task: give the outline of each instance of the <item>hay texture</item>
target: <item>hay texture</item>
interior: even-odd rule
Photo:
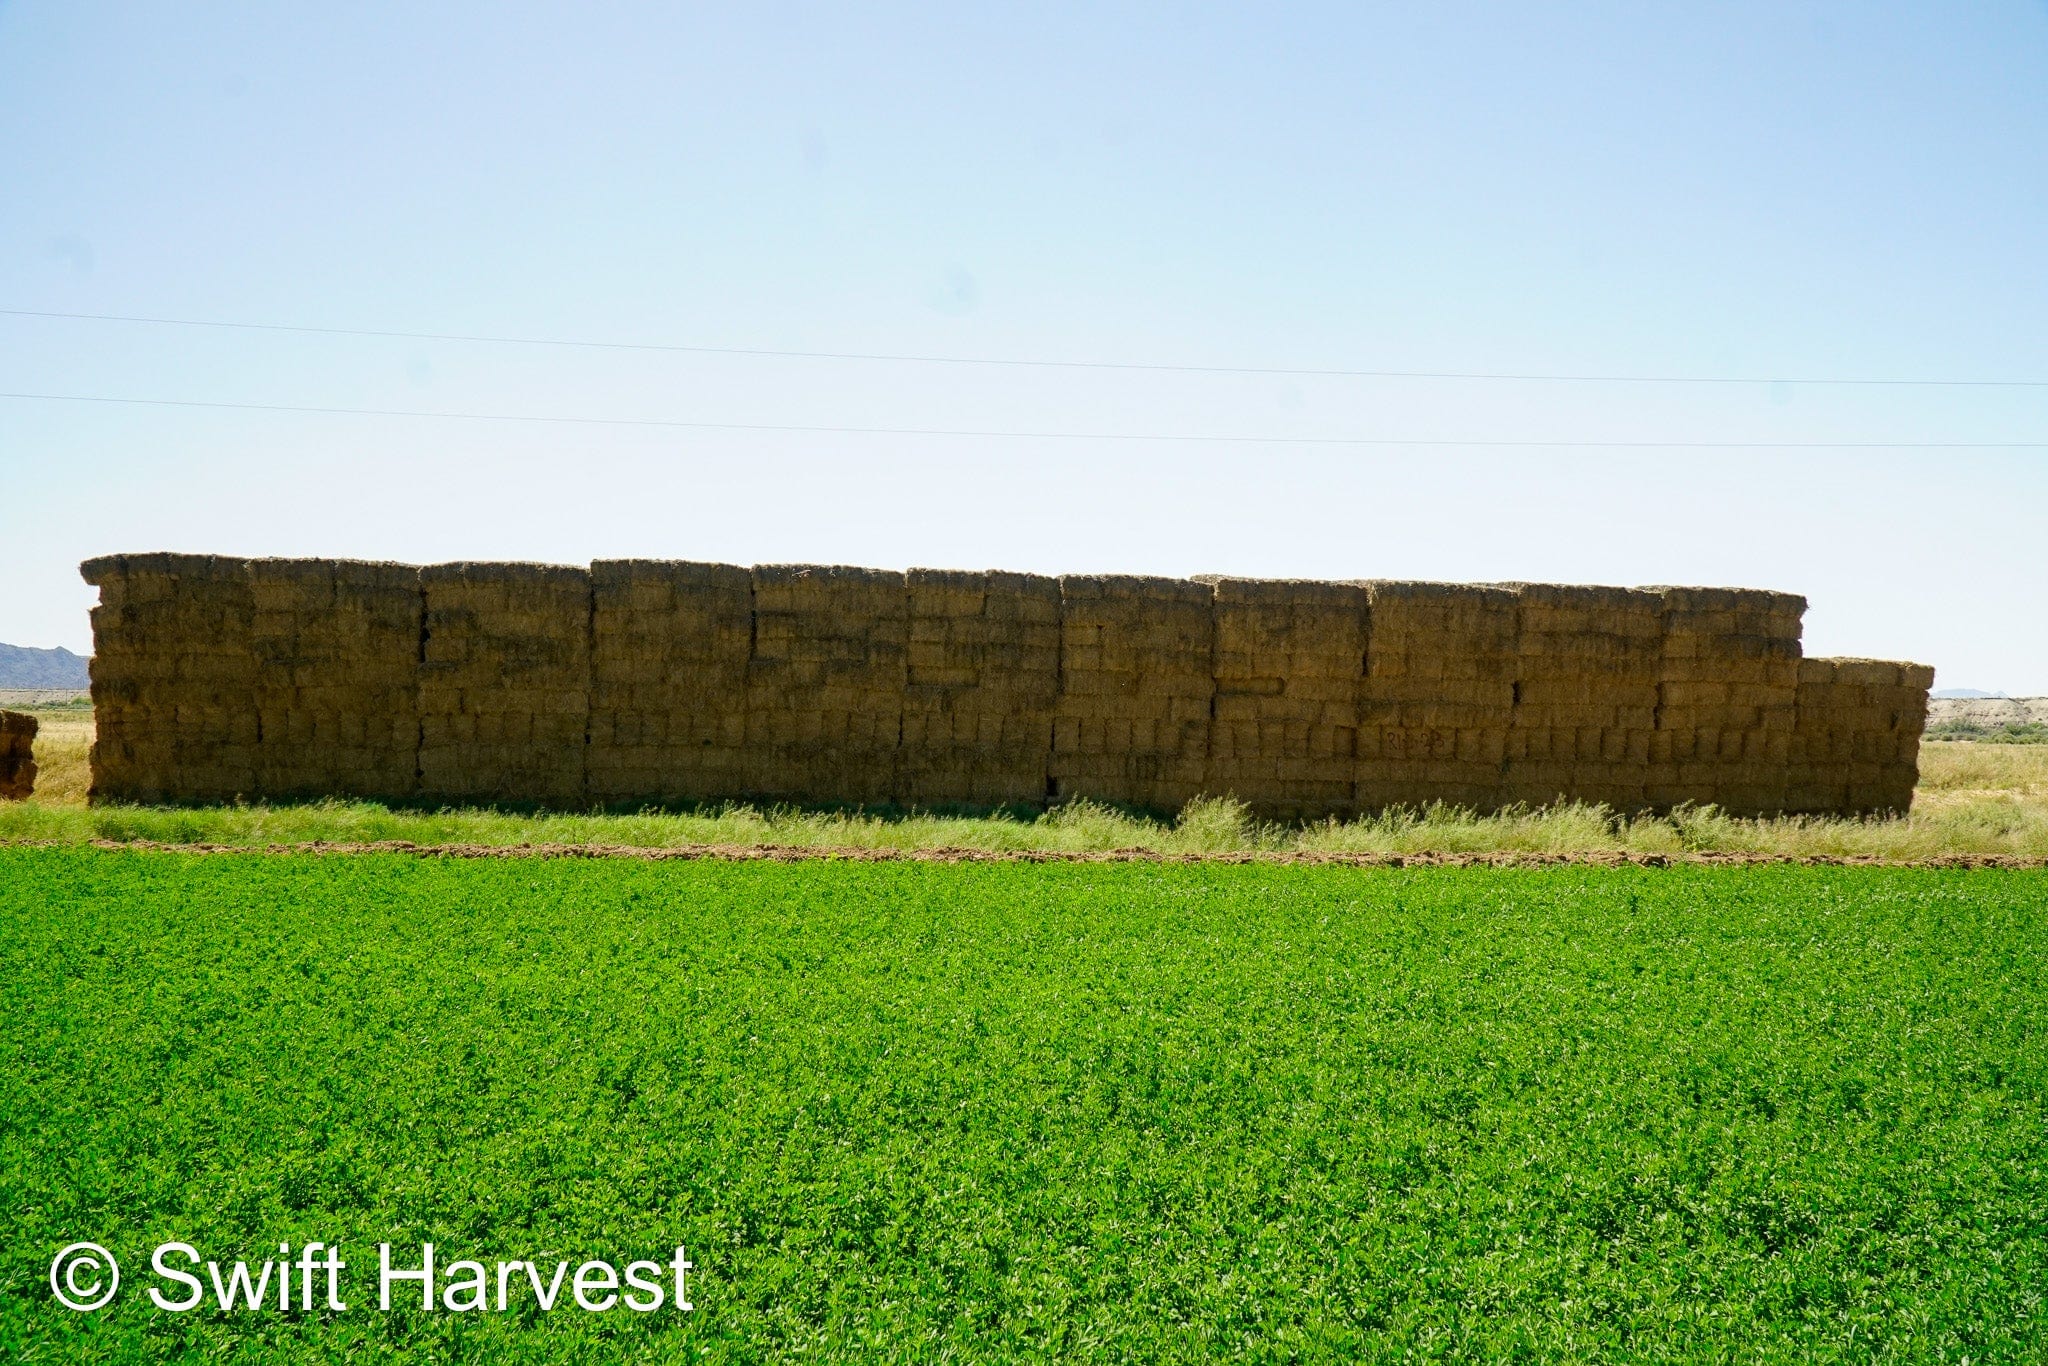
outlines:
[[[153,554],[103,557],[81,567],[102,594],[95,612],[93,799],[155,802],[346,796],[567,807],[730,800],[928,807],[1036,805],[1079,797],[1166,813],[1203,794],[1236,796],[1264,818],[1313,819],[1440,802],[1483,810],[1579,799],[1633,812],[1712,803],[1736,814],[1890,812],[1910,805],[1931,669],[1891,661],[1801,659],[1801,597],[1741,589],[1034,575],[994,572],[604,560],[586,569],[492,562],[431,566]]]
[[[1213,591],[1208,584],[1176,579],[1127,576],[1069,576],[1061,578],[1061,689],[1057,700],[1047,798],[1083,797],[1152,811],[1174,811],[1204,791],[1215,685]]]
[[[819,565],[770,565],[753,569],[753,645],[747,668],[745,708],[745,779],[737,796],[801,802],[887,803],[892,797],[908,677],[908,607],[904,574],[885,570]]]
[[[1795,721],[1789,745],[1791,758],[1784,810],[1817,814],[1878,815],[1907,812],[1917,780],[1917,760],[1934,670],[1924,665],[1854,658],[1817,658],[1799,662]]]
[[[605,805],[710,801],[744,792],[751,778],[746,747],[746,694],[753,628],[752,575],[744,568],[717,564],[637,560],[595,562],[591,568],[591,684],[586,786],[590,800]]]
[[[1491,586],[1373,579],[1362,584],[1369,605],[1365,681],[1360,695],[1355,810],[1374,810],[1439,802],[1489,809],[1510,798],[1503,774],[1515,696],[1517,600],[1513,591]]]
[[[418,680],[420,796],[433,800],[515,802],[556,807],[585,803],[584,758],[589,717],[591,577],[587,569],[533,564],[463,562],[426,567],[421,572],[424,630]]]
[[[257,723],[256,770],[250,794],[275,800],[329,796],[405,799],[416,794],[419,747],[418,683],[422,622],[420,571],[412,566],[347,561],[258,559],[247,563],[251,602],[252,700]]]
[[[33,743],[38,730],[38,723],[35,717],[22,713],[0,710],[0,800],[25,800],[32,795],[37,774],[37,766],[33,757]]]
[[[1506,743],[1506,797],[1537,805],[1558,799],[1603,801],[1625,811],[1645,808],[1663,655],[1662,594],[1653,590],[1533,584],[1506,585],[1515,596],[1516,630],[1512,720]]]
[[[923,807],[1033,805],[1045,801],[1059,683],[1061,596],[1057,579],[1017,573],[912,569],[906,577],[907,672],[892,793],[896,803]]]
[[[1369,599],[1362,585],[1298,580],[1255,580],[1217,576],[1197,579],[1212,589],[1213,638],[1212,659],[1213,696],[1204,789],[1211,794],[1235,796],[1262,813],[1292,819],[1315,819],[1352,812],[1357,797],[1359,708],[1366,675]]]
[[[1799,596],[1750,590],[1674,587],[1653,590],[1663,597],[1663,655],[1658,688],[1657,726],[1651,742],[1648,805],[1655,808],[1711,802],[1732,814],[1747,816],[1771,814],[1784,809],[1793,780],[1791,753],[1801,662],[1801,622],[1807,602]]]
[[[255,701],[258,667],[252,636],[254,610],[247,560],[226,557],[161,553],[105,557],[85,562],[80,572],[100,590],[100,604],[91,612],[96,645],[90,667],[96,731],[92,754],[92,799],[140,802],[225,802],[255,794],[260,757],[259,721]]]

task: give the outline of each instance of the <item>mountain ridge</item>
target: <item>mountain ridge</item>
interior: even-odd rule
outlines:
[[[0,643],[0,688],[69,688],[84,689],[89,686],[88,658],[59,647],[45,649]]]

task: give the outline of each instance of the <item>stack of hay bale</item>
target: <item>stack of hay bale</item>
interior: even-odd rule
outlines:
[[[1663,593],[1629,588],[1515,584],[1517,652],[1512,725],[1507,738],[1507,799],[1537,804],[1563,798],[1601,802],[1621,810],[1640,810],[1649,804],[1648,773],[1663,659]]]
[[[1786,810],[1833,814],[1879,814],[1908,811],[1917,778],[1917,756],[1935,670],[1920,664],[1848,658],[1801,660],[1791,750],[1791,778],[1783,805]]]
[[[1488,809],[1503,802],[1502,767],[1514,703],[1516,655],[1516,594],[1500,587],[1407,581],[1371,580],[1363,584],[1369,607],[1366,673],[1358,711],[1356,809],[1370,810],[1444,802]]]
[[[1308,817],[1442,801],[1483,808],[1575,797],[1631,809],[1714,802],[1735,813],[1899,811],[1910,803],[1931,669],[1889,661],[1800,660],[1801,598],[1749,590],[1167,579],[766,566],[601,561],[593,570],[502,564],[408,566],[157,554],[104,557],[81,567],[102,594],[94,618],[94,800],[201,801],[331,795],[570,804],[731,798],[990,805],[1084,796],[1169,813],[1200,793],[1234,794],[1267,816]]]
[[[257,667],[251,636],[253,611],[247,562],[237,558],[159,553],[100,557],[81,565],[82,576],[100,589],[100,603],[92,612],[96,649],[90,666],[96,727],[92,764],[94,801],[176,802],[227,802],[256,792],[259,761],[258,719],[254,704]]]
[[[1177,579],[1130,576],[1062,576],[1061,689],[1057,708],[1048,797],[1055,799],[1082,797],[1159,812],[1173,812],[1203,792],[1214,682],[1212,592],[1207,585]]]
[[[419,668],[419,790],[424,797],[448,801],[511,801],[563,806],[584,800],[584,758],[589,697],[590,577],[586,569],[528,564],[456,563],[427,567],[420,575],[424,596],[424,656]]]
[[[1055,704],[1058,695],[1061,603],[1057,579],[1016,573],[912,569],[907,576],[907,679],[893,795],[900,804],[920,806],[959,804],[986,806],[1044,802]]]
[[[32,795],[38,768],[33,759],[33,744],[39,725],[34,716],[0,709],[0,800],[25,800]]]
[[[416,791],[419,740],[418,673],[422,610],[419,570],[410,566],[349,561],[258,559],[248,565],[252,610],[251,646],[255,660],[253,703],[258,723],[256,793],[269,798],[349,796],[403,800]]]
[[[771,799],[880,804],[891,800],[907,677],[907,608],[905,578],[901,572],[830,566],[778,565],[753,569],[754,645],[748,669],[746,708],[747,795]]]
[[[1664,809],[1686,802],[1716,804],[1735,815],[1755,815],[1779,810],[1785,798],[1801,653],[1800,639],[1805,600],[1797,595],[1737,589],[1670,587],[1659,590],[1663,597],[1663,652],[1655,733],[1651,736],[1649,804]]]
[[[586,764],[587,794],[597,802],[700,801],[734,796],[747,788],[745,709],[752,626],[752,579],[748,570],[730,565],[652,561],[599,561],[591,566],[592,614],[590,741]]]
[[[1361,585],[1295,580],[1258,580],[1204,576],[1213,593],[1215,690],[1204,787],[1209,794],[1236,796],[1263,818],[1313,819],[1350,813],[1355,799],[1357,710],[1365,673],[1368,599]]]

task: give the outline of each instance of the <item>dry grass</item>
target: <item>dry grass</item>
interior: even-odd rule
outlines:
[[[2048,803],[2048,745],[1962,742],[1929,742],[1922,746],[1916,809],[1939,808],[1983,799],[2002,798]]]
[[[0,807],[0,840],[155,840],[255,845],[278,842],[406,840],[424,844],[602,844],[655,848],[702,844],[775,844],[873,849],[957,848],[1083,852],[1132,849],[1201,854],[1252,850],[1369,853],[1652,853],[1713,852],[1921,858],[1950,854],[2048,855],[2048,746],[1934,742],[1924,745],[1915,811],[1904,819],[1863,821],[1814,819],[1739,820],[1707,807],[1632,820],[1587,803],[1486,815],[1440,806],[1304,827],[1261,825],[1234,801],[1210,799],[1192,804],[1173,822],[1150,821],[1089,802],[1071,803],[1034,818],[825,812],[737,805],[680,813],[526,815],[485,810],[395,811],[371,802],[331,802],[302,806],[239,806],[191,810],[85,806],[92,716],[77,708],[41,708],[37,756],[41,771],[35,800]]]
[[[39,769],[34,796],[39,803],[55,806],[84,806],[90,784],[89,752],[93,736],[93,717],[89,708],[67,707],[32,707],[24,709],[38,719],[39,727],[33,751]]]

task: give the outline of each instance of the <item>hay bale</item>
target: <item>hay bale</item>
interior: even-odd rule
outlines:
[[[26,800],[32,795],[37,774],[37,766],[33,757],[33,743],[39,727],[35,716],[0,709],[0,800]]]
[[[1818,814],[1865,815],[1908,812],[1917,780],[1917,757],[1927,709],[1927,690],[1933,682],[1933,669],[1919,664],[1851,658],[1804,659],[1799,664],[1795,724],[1791,739],[1788,809]]]
[[[462,562],[425,567],[418,576],[424,594],[422,659],[418,667],[419,789],[423,797],[453,802],[502,801],[573,807],[585,801],[584,756],[589,715],[591,584],[588,569],[535,564]]]
[[[753,629],[752,575],[743,567],[718,564],[644,561],[598,561],[591,566],[592,598],[591,696],[586,782],[592,800],[615,804],[712,800],[739,795],[748,783],[745,725],[748,661]]]
[[[819,565],[767,565],[753,568],[754,638],[747,669],[745,718],[746,794],[761,799],[866,804],[892,801],[907,679],[907,585],[902,572]]]
[[[1728,588],[1666,587],[1652,590],[1663,597],[1664,645],[1656,720],[1660,748],[1671,748],[1682,757],[1674,772],[1651,786],[1651,805],[1664,808],[1686,801],[1716,804],[1736,815],[1770,815],[1787,808],[1793,783],[1788,744],[1794,723],[1805,599],[1791,594]],[[1721,737],[1730,733],[1778,737],[1753,747],[1775,757],[1760,761],[1725,757]]]
[[[97,734],[92,756],[93,801],[184,802],[229,801],[257,790],[253,609],[246,561],[230,557],[157,553],[100,557],[81,564],[82,577],[101,589],[101,602],[92,612],[95,645],[92,681]]]
[[[1506,762],[1518,657],[1514,593],[1494,586],[1387,580],[1362,581],[1368,605],[1365,677],[1359,693],[1354,809],[1372,810],[1445,801],[1491,810],[1504,800],[1501,766]]]
[[[1505,584],[1516,600],[1516,683],[1510,729],[1513,746],[1556,756],[1525,772],[1511,757],[1503,777],[1503,798],[1534,804],[1564,798],[1605,804],[1624,811],[1649,805],[1649,736],[1656,728],[1659,683],[1664,649],[1663,594],[1649,590],[1600,586]]]
[[[1266,816],[1312,816],[1441,800],[1483,807],[1572,797],[1628,808],[1712,800],[1736,811],[1889,809],[1909,799],[1932,670],[1885,661],[1802,661],[1796,596],[1727,589],[1161,579],[956,572],[612,561],[584,570],[515,565],[400,566],[154,555],[102,557],[82,567],[102,593],[94,613],[95,795],[140,800],[217,800],[235,796],[410,795],[466,800],[632,802],[746,796],[809,801],[997,804],[1075,795],[1170,811],[1203,791],[1236,794]]]
[[[1084,797],[1152,811],[1174,811],[1204,791],[1214,684],[1212,590],[1206,583],[1155,577],[1078,575],[1061,577],[1061,690],[1056,708],[1049,799]]]
[[[260,559],[249,562],[256,706],[257,794],[271,798],[342,796],[393,799],[409,798],[417,790],[418,677],[423,611],[420,572],[412,566],[354,561]]]
[[[952,804],[983,806],[1043,803],[1046,793],[1059,682],[1060,594],[1058,582],[1050,577],[990,571],[949,571],[918,568],[906,575],[906,673],[893,793],[898,804],[926,806]]]
[[[1238,797],[1260,818],[1305,819],[1350,815],[1355,808],[1359,696],[1365,681],[1369,602],[1365,588],[1356,584],[1202,576],[1194,580],[1212,588],[1214,693],[1204,783],[1207,793]]]

